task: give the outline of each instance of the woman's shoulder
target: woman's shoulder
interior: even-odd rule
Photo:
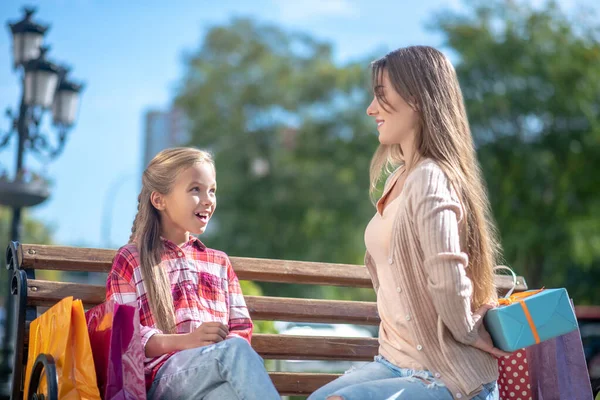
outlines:
[[[396,167],[388,176],[385,182],[384,186],[384,190],[388,188],[388,187],[401,173],[404,167],[404,165],[399,165],[401,166]]]
[[[411,187],[415,190],[419,190],[421,191],[426,189],[430,190],[435,189],[438,187],[446,187],[449,181],[447,175],[439,163],[432,159],[427,158],[419,162],[407,177],[405,185],[407,188]]]

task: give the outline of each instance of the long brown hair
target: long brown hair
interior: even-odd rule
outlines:
[[[472,306],[476,308],[496,297],[493,270],[500,255],[500,248],[487,194],[477,158],[461,91],[456,73],[451,63],[440,51],[428,46],[412,46],[393,51],[372,63],[372,75],[373,89],[382,84],[383,73],[387,72],[390,82],[398,94],[418,112],[420,121],[415,140],[415,160],[405,160],[400,145],[380,145],[372,159],[370,173],[372,196],[385,171],[401,165],[414,165],[417,157],[430,158],[438,163],[448,177],[458,195],[466,217],[466,252],[469,258],[467,273],[473,284]],[[376,96],[382,107],[392,107],[382,92],[376,91]]]
[[[136,244],[139,253],[141,270],[149,304],[157,327],[165,333],[174,333],[176,324],[173,300],[169,278],[165,269],[159,267],[163,248],[161,237],[161,227],[160,214],[151,201],[151,193],[156,192],[167,195],[171,190],[178,173],[198,163],[210,163],[214,168],[214,163],[210,154],[204,151],[192,148],[171,148],[161,152],[154,157],[145,170],[142,177],[142,188],[138,198],[138,210],[133,225],[129,241]]]

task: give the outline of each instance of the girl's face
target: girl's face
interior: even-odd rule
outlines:
[[[203,234],[216,207],[216,173],[213,165],[205,162],[198,162],[177,175],[171,191],[166,195],[153,192],[152,196],[153,204],[159,211],[161,215],[161,226],[163,233],[163,237],[178,243],[187,241],[189,233],[196,234]]]
[[[404,100],[391,84],[387,70],[384,70],[381,77],[380,84],[374,88],[374,97],[367,109],[367,114],[375,119],[379,133],[379,142],[384,145],[401,144],[413,139],[416,134],[419,120],[419,116],[416,110]],[[389,105],[384,105],[378,100],[378,95],[388,100]]]

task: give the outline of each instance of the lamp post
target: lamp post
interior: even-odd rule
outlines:
[[[21,239],[21,214],[23,208],[38,205],[47,199],[50,195],[47,183],[44,179],[27,175],[24,166],[26,152],[30,152],[46,161],[56,158],[64,148],[69,130],[75,122],[82,85],[68,79],[69,68],[55,64],[46,57],[50,47],[41,45],[48,26],[37,24],[32,19],[36,9],[25,7],[23,20],[8,24],[13,40],[13,68],[20,77],[22,92],[18,113],[13,113],[9,108],[6,113],[10,121],[10,128],[5,132],[0,132],[0,150],[10,144],[12,138],[16,136],[17,155],[14,178],[3,177],[0,181],[0,204],[12,208],[11,240],[17,241]],[[14,301],[9,289],[9,293],[6,300],[6,319],[5,334],[0,367],[0,396],[5,397],[10,393],[11,369],[13,352],[14,318]],[[56,139],[52,141],[50,135],[43,131],[41,123],[46,112],[51,110],[53,126],[56,130]],[[34,278],[33,271],[28,271],[28,277]]]

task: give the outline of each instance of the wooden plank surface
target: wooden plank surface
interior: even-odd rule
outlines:
[[[261,296],[244,296],[252,319],[257,320],[269,320],[309,322],[344,323],[371,325],[378,325],[380,321],[377,311],[376,302],[362,302],[331,300],[324,300],[285,298]],[[48,307],[53,305],[66,296],[72,296],[77,299],[81,299],[87,308],[99,304],[105,300],[105,287],[101,286],[39,280],[30,280],[28,284],[28,301],[29,305]]]
[[[270,372],[269,375],[274,385],[281,395],[308,395],[340,376],[339,374],[311,373],[301,373],[279,372]]]
[[[270,282],[359,287],[372,287],[370,278],[365,267],[358,265],[324,263],[297,261],[277,260],[237,257],[230,257],[233,267],[239,279]],[[43,269],[73,271],[108,272],[116,250],[67,247],[63,246],[37,245],[23,244],[23,268]],[[512,279],[505,275],[496,275],[495,281],[501,295],[512,287]],[[527,289],[524,278],[518,276],[516,291],[522,291]]]
[[[373,287],[365,267],[357,265],[324,263],[236,257],[229,257],[239,279],[268,282],[361,287]],[[41,269],[70,271],[109,272],[115,250],[68,247],[64,246],[34,245],[23,244],[23,256],[22,267],[26,269]]]
[[[264,359],[309,360],[339,360],[362,361],[371,361],[378,352],[379,344],[377,338],[350,338],[334,337],[312,336],[297,336],[277,334],[255,334],[252,339],[252,346]]]
[[[377,338],[358,338],[311,336],[302,336],[275,334],[254,334],[252,338],[252,348],[265,359],[302,360],[337,360],[360,361],[371,361],[378,352],[379,345]],[[29,330],[27,326],[24,344],[28,348],[29,340]]]

